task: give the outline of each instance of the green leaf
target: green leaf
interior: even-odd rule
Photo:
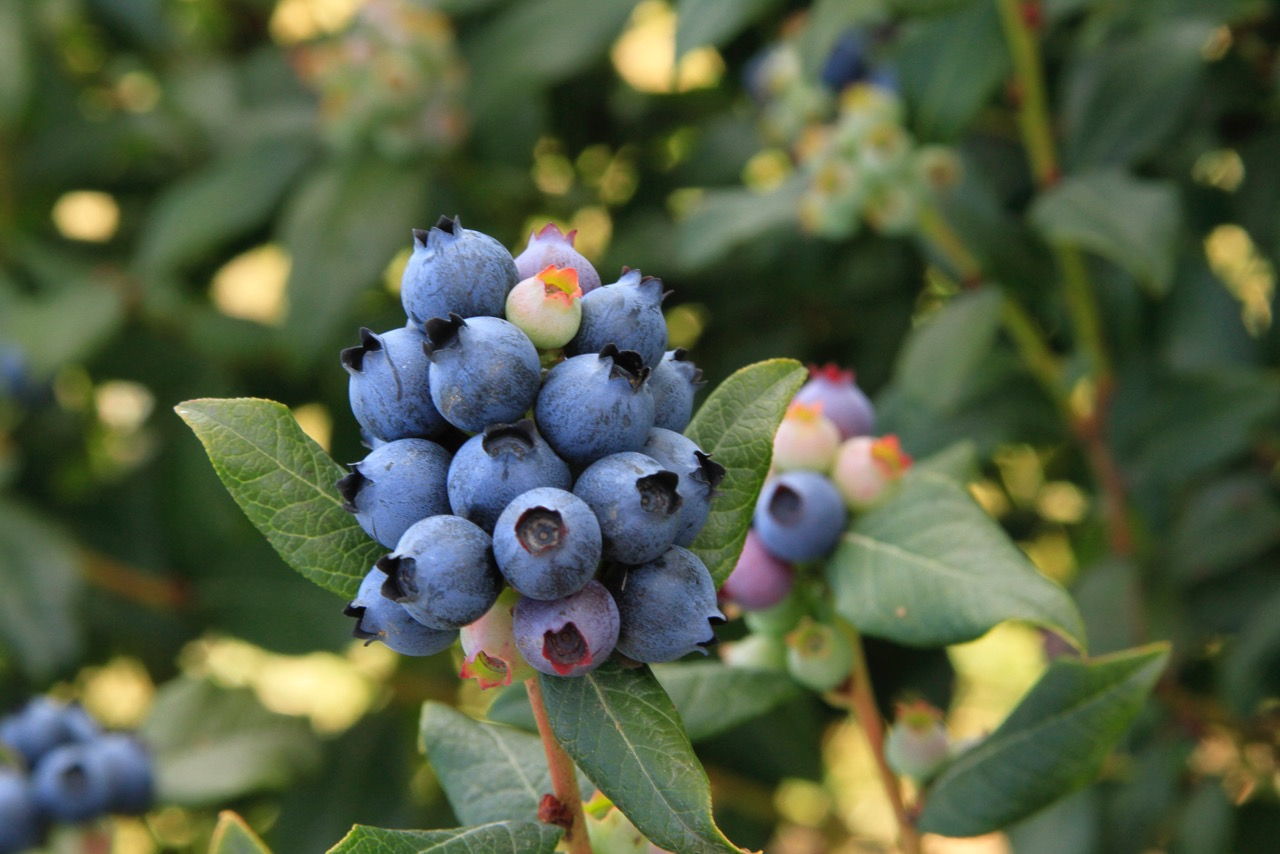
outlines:
[[[1064,157],[1072,171],[1102,165],[1124,166],[1155,152],[1188,117],[1188,108],[1199,96],[1198,82],[1207,66],[1201,51],[1212,30],[1212,23],[1183,17],[1167,20],[1126,41],[1101,43],[1091,51],[1076,56],[1070,64],[1063,107]]]
[[[778,5],[779,0],[679,0],[677,5],[676,58],[682,57],[692,49],[706,45],[719,47],[730,40],[745,28]]]
[[[948,301],[933,315],[909,334],[903,345],[896,369],[896,380],[902,391],[914,400],[939,413],[952,413],[972,389],[972,379],[996,340],[1001,320],[1002,296],[997,288],[989,286],[960,294]]]
[[[838,38],[849,28],[856,25],[882,22],[887,16],[886,3],[882,0],[815,0],[809,8],[799,42],[804,76],[811,81],[815,81]]]
[[[0,599],[0,638],[18,669],[34,681],[42,682],[75,660],[80,651],[82,637],[75,611],[82,588],[80,569],[73,543],[61,530],[23,505],[7,500],[0,500],[0,587],[4,592]]]
[[[41,378],[48,378],[64,365],[88,358],[119,328],[124,319],[124,307],[120,293],[102,282],[86,280],[67,285],[48,295],[5,301],[0,313],[0,334],[21,346],[29,361],[32,373]]]
[[[710,852],[742,853],[723,834],[713,821],[709,781],[693,750],[670,700],[647,667],[625,670],[615,665],[608,665],[577,678],[541,677],[544,698],[554,731],[567,752],[590,779],[655,846],[687,854]]]
[[[696,271],[709,267],[727,256],[736,248],[772,230],[795,231],[798,201],[801,181],[793,180],[766,194],[743,188],[707,190],[694,211],[681,222],[676,245],[676,256],[680,265],[690,271]]]
[[[249,689],[223,689],[205,680],[184,678],[172,681],[161,690],[140,734],[155,755],[157,799],[164,804],[199,806],[221,803],[260,791],[285,789],[296,777],[313,769],[320,761],[320,749],[306,719],[276,714],[264,708]]]
[[[1039,198],[1032,207],[1030,215],[1033,223],[1049,241],[1078,246],[1110,260],[1136,277],[1154,294],[1160,295],[1168,292],[1174,272],[1181,219],[1180,197],[1176,187],[1170,182],[1134,178],[1120,171],[1098,171],[1071,177]]]
[[[355,164],[342,164],[314,175],[292,197],[283,217],[280,235],[292,261],[288,286],[289,311],[283,334],[288,340],[287,352],[304,365],[310,364],[331,341],[336,326],[340,325],[358,294],[377,281],[399,248],[409,248],[411,227],[420,222],[426,202],[430,176],[417,168],[377,160]]]
[[[308,159],[310,149],[299,140],[266,140],[240,151],[229,154],[167,187],[155,202],[141,236],[137,257],[143,272],[155,274],[168,272],[194,261],[199,261],[227,242],[241,237],[264,223]]]
[[[705,562],[718,587],[733,569],[749,529],[756,500],[771,462],[773,436],[792,398],[807,377],[804,368],[794,360],[774,359],[743,367],[729,377],[707,398],[684,432],[727,470],[708,519],[691,548]]]
[[[329,850],[329,854],[552,854],[562,834],[558,827],[526,821],[505,821],[444,830],[415,831],[411,830],[392,830],[356,825],[339,843]]]
[[[436,774],[457,818],[468,825],[511,819],[537,820],[538,807],[543,795],[553,791],[543,747],[539,738],[506,725],[479,722],[441,703],[427,702],[423,706],[420,724],[421,748]]]
[[[218,822],[210,839],[209,854],[270,854],[269,849],[244,821],[240,816],[230,810],[224,810],[219,815]]]
[[[828,578],[834,594],[836,610],[862,632],[914,646],[937,646],[974,640],[1005,620],[1023,620],[1053,629],[1082,649],[1084,632],[1080,614],[1065,590],[1040,573],[958,483],[938,474],[922,471],[910,473],[892,497],[856,520],[828,564]]]
[[[313,582],[344,597],[353,597],[365,573],[384,550],[364,533],[352,515],[343,510],[334,484],[346,472],[301,430],[286,407],[273,401],[249,398],[189,400],[174,408],[202,442],[218,475],[247,516],[291,567]]]
[[[920,830],[951,836],[974,836],[998,830],[1027,816],[1094,779],[1108,753],[1133,722],[1165,666],[1168,655],[1168,644],[1158,644],[1087,661],[1065,658],[1057,659],[998,729],[984,741],[955,760],[929,788],[920,822]]]
[[[0,0],[0,129],[10,130],[18,125],[28,105],[33,87],[36,53],[34,49],[36,40],[30,31],[28,13],[31,6],[23,0]]]

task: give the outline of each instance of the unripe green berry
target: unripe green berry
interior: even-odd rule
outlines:
[[[548,266],[537,274],[517,283],[506,297],[506,319],[524,331],[537,348],[546,350],[564,347],[577,333],[582,319],[581,292],[576,269],[569,267]]]
[[[896,773],[913,778],[919,782],[927,782],[950,757],[950,744],[940,711],[921,700],[913,703],[898,705],[896,719],[888,734],[885,744],[886,759]]]
[[[786,638],[788,671],[795,680],[815,691],[824,692],[835,689],[849,676],[853,661],[853,646],[845,630],[840,626],[817,622],[806,616]]]

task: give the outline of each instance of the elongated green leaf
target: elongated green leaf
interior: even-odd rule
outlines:
[[[735,249],[770,232],[794,233],[796,226],[796,209],[803,183],[794,178],[775,190],[764,194],[745,188],[719,188],[706,191],[693,212],[681,222],[676,241],[676,260],[686,269],[696,271],[706,268],[724,259]]]
[[[836,610],[866,634],[888,638],[907,645],[932,646],[958,643],[974,639],[1005,620],[1024,620],[1056,630],[1078,646],[1083,646],[1084,629],[1080,616],[1066,590],[1039,573],[1007,536],[955,482],[933,472],[911,472],[891,499],[857,519],[828,564],[828,578],[836,598]]]
[[[224,809],[219,815],[218,822],[210,839],[209,854],[270,854],[269,849],[237,813]]]
[[[719,47],[778,4],[779,0],[680,0],[677,6],[676,59],[693,49],[705,45]]]
[[[793,396],[805,379],[804,368],[792,359],[775,359],[754,364],[741,369],[725,380],[707,399],[686,430],[686,434],[727,470],[707,522],[692,546],[692,550],[704,561],[718,585],[728,576],[737,560],[750,525],[755,503],[771,462],[773,436]]]
[[[478,722],[442,703],[428,702],[423,705],[420,727],[421,747],[437,776],[458,819],[469,825],[511,819],[536,820],[541,797],[553,791],[543,747],[538,737],[506,725]]]
[[[81,633],[75,610],[82,588],[81,574],[73,545],[65,533],[23,505],[0,499],[0,590],[0,642],[11,655],[16,668],[34,680],[44,680],[75,660],[80,651]]]
[[[251,521],[291,567],[316,584],[347,598],[356,594],[360,581],[383,550],[363,532],[352,516],[343,510],[334,484],[345,472],[324,451],[303,433],[286,407],[273,401],[247,398],[194,400],[179,404],[175,409],[202,442],[219,477]]]
[[[1048,240],[1078,246],[1101,255],[1134,275],[1154,294],[1165,294],[1170,287],[1175,265],[1180,224],[1180,199],[1176,188],[1171,182],[1137,179],[1118,171],[1099,171],[1071,177],[1039,199],[1031,209],[1031,220]]]
[[[357,825],[336,845],[330,849],[329,854],[552,854],[563,832],[558,827],[526,821],[506,821],[442,830],[417,831],[411,830],[392,830]]]
[[[935,412],[952,413],[973,388],[973,377],[993,344],[1000,325],[1002,298],[997,288],[989,286],[976,291],[963,293],[948,301],[938,312],[912,331],[904,343],[896,370],[896,380],[904,393]]]
[[[716,826],[712,816],[709,781],[691,746],[670,700],[647,667],[627,671],[612,664],[582,676],[569,678],[541,677],[544,697],[555,733],[567,752],[590,779],[654,845],[686,854],[713,852],[741,853]]]
[[[1092,781],[1106,756],[1134,720],[1167,662],[1168,645],[1158,644],[1088,661],[1058,659],[995,732],[948,767],[929,790],[920,824],[922,830],[953,836],[971,836],[995,831],[1028,815]]]

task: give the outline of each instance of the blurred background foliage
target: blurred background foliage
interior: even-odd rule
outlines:
[[[101,828],[123,853],[200,849],[219,806],[234,806],[281,852],[323,851],[353,823],[443,827],[452,816],[413,744],[418,706],[430,698],[480,712],[489,700],[456,680],[447,655],[419,661],[352,644],[337,602],[287,569],[232,503],[170,406],[186,397],[252,395],[280,399],[339,461],[363,456],[336,356],[358,328],[398,324],[397,286],[412,228],[451,213],[518,250],[532,227],[549,220],[578,229],[579,246],[609,278],[624,263],[665,278],[672,342],[690,347],[713,384],[747,361],[780,355],[852,365],[908,451],[919,457],[965,441],[975,460],[971,490],[1047,574],[1072,587],[1090,624],[1093,653],[1161,637],[1175,641],[1175,662],[1144,719],[1096,785],[1017,827],[962,850],[1022,852],[1261,851],[1280,833],[1280,338],[1272,321],[1280,234],[1280,5],[1262,0],[998,0],[513,0],[0,0],[0,702],[8,708],[37,690],[79,697],[110,725],[143,725],[163,758],[162,809]],[[894,831],[855,725],[808,697],[698,745],[712,776],[720,822],[739,843],[781,852],[878,850]],[[1054,641],[1013,625],[942,655],[877,644],[869,649],[885,701],[915,691],[947,707],[954,736],[989,731],[1043,669]],[[1057,162],[1028,165],[1018,119],[1036,96],[1011,61],[1007,12],[1041,44]],[[879,146],[935,156],[854,193],[846,165]],[[866,80],[901,96],[883,131],[842,150],[839,135],[865,108]],[[1096,299],[1097,336],[1079,327],[1079,280]]]

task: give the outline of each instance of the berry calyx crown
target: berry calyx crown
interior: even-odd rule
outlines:
[[[451,241],[461,236],[464,230],[460,217],[456,215],[452,218],[442,215],[430,229],[412,229],[415,246],[421,248],[434,249],[439,247],[447,241]]]
[[[362,371],[364,358],[369,353],[383,350],[383,343],[379,335],[366,327],[361,327],[359,331],[360,341],[359,345],[343,349],[340,355],[341,362],[349,373],[357,373]]]
[[[572,229],[567,232],[562,231],[559,226],[552,222],[548,222],[540,229],[530,233],[529,244],[545,241],[562,242],[573,248],[578,229]]]
[[[886,475],[891,478],[898,478],[913,465],[913,458],[902,449],[899,439],[896,435],[888,435],[872,441],[870,454],[873,461],[882,471]]]
[[[557,299],[571,305],[574,300],[583,297],[577,270],[572,267],[561,267],[554,265],[549,265],[537,274],[536,278],[543,283],[545,290],[545,296],[549,299]]]
[[[820,366],[815,364],[809,365],[809,374],[811,379],[817,379],[836,384],[854,384],[856,375],[852,369],[845,369],[834,363],[827,363]]]

